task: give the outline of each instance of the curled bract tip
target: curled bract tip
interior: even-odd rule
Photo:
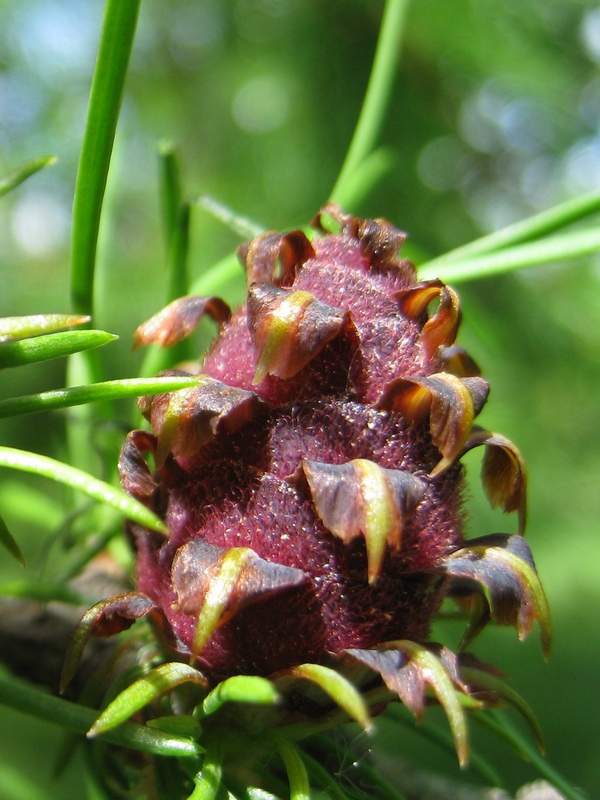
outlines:
[[[220,327],[230,319],[231,311],[227,303],[217,297],[186,296],[175,300],[138,327],[134,334],[134,349],[142,345],[156,344],[161,347],[171,347],[190,335],[204,316],[210,316]]]
[[[539,624],[542,647],[545,657],[549,654],[551,638],[550,616],[547,601],[526,541],[520,535],[494,534],[469,541],[445,559],[442,570],[450,579],[450,595],[456,598],[459,603],[471,611],[471,619],[461,646],[465,647],[483,628],[491,620],[500,625],[510,625],[516,629],[520,639],[524,638],[531,630],[535,621]]]

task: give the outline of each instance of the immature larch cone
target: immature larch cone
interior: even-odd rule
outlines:
[[[496,534],[467,542],[463,538],[464,470],[458,459],[475,446],[486,446],[481,477],[491,504],[517,513],[522,534],[526,503],[525,470],[519,451],[505,437],[473,427],[490,388],[471,359],[455,342],[461,316],[457,294],[438,280],[419,282],[413,265],[397,256],[405,235],[385,222],[356,219],[329,205],[312,222],[319,232],[311,242],[301,231],[263,234],[239,250],[248,280],[248,301],[234,316],[218,298],[187,297],[175,302],[137,329],[136,344],[173,344],[188,334],[205,313],[219,323],[219,336],[198,370],[198,387],[142,399],[141,406],[152,432],[134,431],[128,437],[119,462],[123,487],[166,521],[168,538],[131,524],[130,531],[137,555],[137,593],[108,601],[100,616],[130,620],[150,612],[170,648],[192,661],[212,685],[234,674],[281,676],[311,662],[354,677],[365,690],[382,683],[416,713],[421,713],[428,683],[448,710],[451,692],[493,694],[494,670],[427,641],[432,619],[448,595],[472,613],[464,645],[490,620],[515,626],[523,637],[538,618],[545,647],[548,639],[547,609],[528,548],[521,535]]]

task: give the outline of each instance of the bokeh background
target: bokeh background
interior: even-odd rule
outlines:
[[[101,352],[107,377],[135,376],[142,356],[129,350],[133,329],[164,303],[165,255],[158,204],[157,146],[166,139],[178,145],[185,191],[192,197],[206,193],[268,228],[304,225],[328,196],[346,152],[367,83],[383,6],[379,0],[144,0],[111,169],[99,256],[102,269],[95,326],[117,333],[121,339]],[[410,6],[394,94],[382,135],[390,160],[389,171],[351,212],[385,217],[408,232],[416,253],[432,256],[585,191],[600,188],[600,10],[594,0],[416,0]],[[481,424],[507,435],[521,447],[530,469],[529,539],[553,610],[554,648],[550,664],[544,664],[536,634],[520,645],[512,631],[487,631],[473,650],[502,668],[535,709],[545,732],[549,761],[593,797],[600,795],[600,731],[598,723],[600,635],[598,630],[600,479],[599,391],[600,337],[600,259],[596,257],[460,284],[464,315],[461,340],[482,366],[493,390]],[[0,175],[30,156],[52,152],[59,161],[0,200],[0,316],[69,310],[69,245],[71,200],[103,7],[101,0],[0,0]],[[0,712],[0,799],[85,797],[85,778],[77,758],[60,778],[52,778],[61,732],[3,708]],[[60,520],[59,496],[46,486],[47,502],[26,503],[27,483],[4,471],[0,485],[0,511],[26,551],[29,577],[44,574],[49,529]],[[1,443],[62,456],[67,415],[15,419],[0,426]],[[190,270],[195,277],[239,244],[237,236],[199,208],[193,208]],[[383,724],[381,749],[455,776],[459,771],[450,759],[405,730],[393,733]],[[64,364],[53,363],[3,374],[2,397],[64,386]],[[536,776],[532,769],[473,724],[473,739],[514,787]],[[477,456],[472,456],[471,534],[514,530],[515,522],[488,510],[477,484]],[[21,573],[1,556],[0,576],[4,582]],[[241,282],[227,291],[238,298]]]

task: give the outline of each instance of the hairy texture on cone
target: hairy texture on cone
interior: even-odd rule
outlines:
[[[192,650],[199,612],[208,587],[195,587],[196,606],[180,599],[191,590],[172,574],[174,558],[187,542],[199,540],[223,549],[249,548],[267,562],[302,570],[307,580],[247,600],[227,600],[240,608],[225,623],[220,620],[197,658],[219,676],[235,671],[265,674],[349,648],[366,649],[391,639],[427,640],[430,620],[442,600],[434,568],[461,543],[461,468],[453,467],[435,482],[426,476],[441,459],[426,422],[415,426],[405,414],[373,407],[392,379],[430,375],[442,369],[441,359],[418,343],[427,316],[421,311],[415,319],[402,313],[398,295],[416,286],[413,266],[398,259],[395,251],[404,237],[388,225],[372,223],[381,240],[375,247],[348,224],[338,233],[316,238],[311,245],[295,233],[293,240],[266,235],[243,250],[249,278],[249,301],[224,328],[198,371],[231,387],[252,392],[263,402],[252,419],[235,432],[214,434],[194,452],[182,445],[166,457],[158,476],[170,538],[165,543],[141,531],[136,537],[138,552],[138,588],[163,610],[182,648]],[[342,465],[349,463],[372,464],[383,470],[422,475],[420,497],[403,520],[393,548],[386,547],[370,577],[368,564],[369,532],[364,530],[347,540],[327,528],[335,508],[325,515],[316,499],[320,477],[307,480],[307,464]],[[359,469],[345,503],[355,502],[349,517],[375,517],[361,527],[382,525],[377,519],[404,515],[368,474],[361,485]],[[162,404],[160,398],[145,403],[160,449],[169,425],[152,413]],[[191,403],[181,410],[179,425],[197,427],[201,400],[190,391]],[[258,263],[267,274],[262,282],[252,280]],[[282,249],[292,250],[283,266]],[[207,567],[202,561],[194,567],[198,573]]]
[[[405,235],[385,222],[360,220],[329,206],[312,223],[320,230],[311,242],[299,231],[265,234],[239,249],[248,280],[248,300],[234,316],[213,298],[181,298],[141,327],[137,341],[171,343],[187,335],[204,312],[219,322],[219,336],[197,371],[198,387],[140,401],[152,432],[133,431],[122,450],[120,469],[124,488],[164,518],[171,533],[165,538],[134,525],[129,528],[137,551],[137,590],[152,602],[152,614],[170,647],[192,658],[212,682],[237,673],[268,675],[310,662],[370,667],[395,693],[406,678],[406,697],[416,670],[424,687],[433,657],[439,660],[449,685],[467,693],[450,658],[426,650],[431,621],[447,594],[472,612],[470,639],[491,619],[516,626],[523,636],[546,611],[527,547],[519,537],[494,537],[471,548],[463,538],[463,469],[457,460],[472,447],[485,446],[483,485],[492,503],[525,519],[525,470],[518,450],[504,437],[474,428],[473,421],[487,400],[488,388],[473,361],[455,342],[461,316],[457,295],[440,281],[419,282],[412,264],[397,257]],[[111,602],[97,612],[100,617],[114,611]],[[338,232],[325,230],[334,221]]]

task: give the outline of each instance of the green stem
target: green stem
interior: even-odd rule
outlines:
[[[586,800],[585,796],[554,769],[531,742],[520,734],[505,717],[491,711],[474,714],[475,720],[492,731],[498,736],[506,741],[513,750],[524,760],[532,764],[543,778],[549,782],[569,800]]]
[[[22,316],[0,318],[0,344],[4,345],[18,341],[47,334],[54,334],[91,321],[89,315],[60,314],[35,314]]]
[[[101,346],[116,340],[117,336],[103,331],[88,330],[50,334],[18,341],[3,343],[0,349],[0,369],[26,365],[68,356],[81,351]]]
[[[463,261],[454,261],[442,262],[436,259],[419,268],[419,275],[422,280],[426,280],[441,277],[446,281],[457,282],[476,279],[550,262],[570,259],[591,254],[600,250],[600,228],[567,233],[541,240],[520,245],[479,257],[470,258]]]
[[[490,253],[540,238],[581,220],[594,213],[600,211],[600,191],[596,191],[577,198],[569,200],[540,213],[459,247],[431,260],[425,262],[420,266],[429,268],[434,265],[443,264]]]
[[[170,241],[176,227],[182,200],[181,190],[180,171],[175,147],[170,141],[160,142],[158,149],[158,163],[161,209],[163,232],[167,250],[167,262],[169,257]]]
[[[92,315],[94,304],[95,263],[101,213],[112,151],[127,69],[132,48],[141,0],[107,0],[96,63],[92,83],[86,125],[77,174],[74,197],[71,242],[71,292],[73,308]],[[77,413],[76,422],[68,430],[68,448],[71,461],[87,467],[89,471],[100,471],[101,465],[90,456],[88,444],[94,420],[98,416],[111,416],[112,408],[101,406],[92,415],[87,407]],[[69,386],[100,381],[103,375],[97,351],[92,350],[69,357],[67,375]]]
[[[91,89],[86,128],[80,158],[75,189],[72,234],[72,261],[71,284],[73,308],[80,313],[92,314],[95,262],[100,218],[116,127],[120,109],[125,79],[141,0],[107,0],[98,54]]]
[[[290,789],[290,800],[310,800],[311,794],[310,785],[306,768],[298,751],[294,746],[282,739],[276,742],[277,748],[284,763],[288,778]]]
[[[194,790],[187,800],[216,800],[218,794],[221,787],[223,769],[222,762],[222,757],[219,752],[211,751],[207,751],[203,763],[201,772],[197,774]]]
[[[176,227],[171,238],[171,261],[169,295],[169,302],[187,294],[189,290],[187,267],[191,208],[189,202],[183,202],[180,207]]]
[[[372,70],[359,118],[352,140],[338,178],[330,196],[330,201],[344,205],[347,199],[346,191],[355,172],[373,150],[383,124],[386,109],[391,95],[399,54],[405,16],[408,4],[407,0],[387,0],[385,7]]]
[[[0,674],[0,703],[41,720],[47,721],[84,736],[98,716],[96,710],[56,697],[9,676]],[[125,724],[103,735],[102,740],[122,747],[139,750],[164,756],[187,757],[198,757],[201,751],[194,742],[189,740],[165,734],[159,730],[132,723]]]
[[[169,302],[187,294],[188,290],[187,264],[189,243],[190,203],[182,200],[182,190],[179,165],[174,145],[164,142],[159,148],[159,171],[161,208],[167,253],[167,262],[169,274],[169,286],[167,300]]]
[[[343,206],[347,208],[354,208],[364,197],[368,197],[370,193],[392,166],[397,158],[391,148],[379,147],[364,158],[351,175],[349,175],[344,187]]]
[[[30,159],[24,162],[7,175],[0,179],[0,196],[2,196],[19,185],[32,175],[47,166],[54,164],[57,160],[55,156],[38,156]]]
[[[166,250],[166,257],[168,280],[166,303],[189,294],[188,261],[191,208],[190,202],[182,200],[182,189],[179,165],[175,147],[170,142],[164,142],[159,147],[159,173],[161,212]],[[151,346],[147,350],[141,369],[142,375],[151,375],[167,369],[174,364],[191,358],[192,354],[190,341],[186,340],[169,349]]]
[[[166,526],[149,509],[130,496],[78,469],[48,457],[8,447],[0,446],[0,467],[7,467],[31,473],[57,481],[85,494],[97,501],[115,509],[128,518],[159,532],[166,533]]]
[[[135,397],[164,393],[197,386],[197,378],[187,377],[124,379],[68,388],[1,400],[0,405],[0,418],[55,410],[102,401]]]

